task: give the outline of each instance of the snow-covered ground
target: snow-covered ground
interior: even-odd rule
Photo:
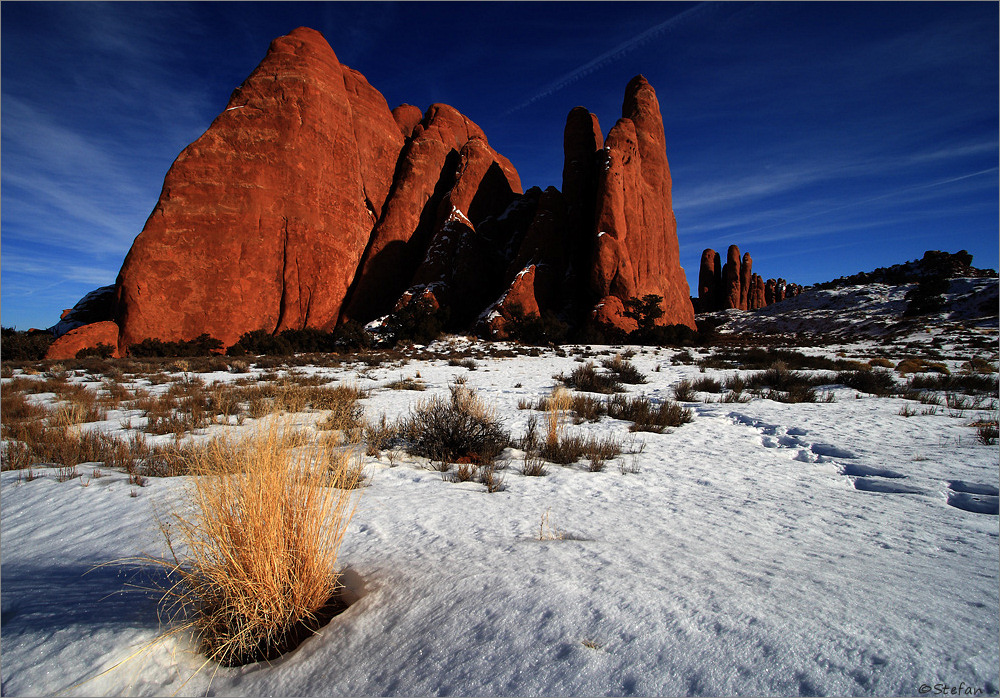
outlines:
[[[40,477],[26,482],[23,470],[0,473],[2,548],[2,693],[6,695],[937,695],[954,687],[995,695],[999,690],[998,516],[960,509],[961,490],[996,488],[1000,476],[997,447],[977,443],[973,412],[902,416],[903,398],[879,398],[830,384],[835,402],[788,404],[756,398],[747,403],[704,402],[719,397],[698,392],[693,422],[666,432],[629,434],[628,423],[611,419],[566,426],[570,432],[616,435],[632,450],[596,473],[582,465],[550,466],[544,478],[521,475],[517,450],[509,450],[504,491],[489,494],[481,483],[451,483],[414,456],[368,458],[371,485],[364,490],[340,554],[356,603],[296,650],[272,663],[223,669],[197,656],[189,637],[161,639],[155,595],[127,585],[155,583],[157,571],[127,560],[165,552],[154,518],[183,500],[187,478],[152,478],[146,487],[131,486],[125,473],[110,471],[59,482],[56,469],[35,468]],[[518,402],[543,397],[586,356],[609,348],[566,347],[564,357],[549,348],[532,357],[477,359],[475,370],[449,365],[443,357],[393,365],[304,369],[373,390],[363,402],[368,419],[403,416],[413,404],[461,378],[500,413],[514,437],[523,435],[531,410],[518,409]],[[633,362],[649,383],[627,386],[629,393],[668,399],[678,381],[734,373],[670,362],[681,350],[636,347]],[[863,356],[875,343],[863,341],[810,351]],[[418,374],[429,388],[423,392],[387,389],[388,382]],[[99,428],[121,432],[124,413],[113,413]],[[235,379],[234,373],[203,375],[207,381]],[[992,501],[966,492],[965,500]]]

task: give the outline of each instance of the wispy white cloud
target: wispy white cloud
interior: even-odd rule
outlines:
[[[557,78],[541,88],[526,100],[508,109],[502,116],[506,117],[564,89],[587,76],[620,60],[643,45],[672,31],[677,29],[687,21],[703,15],[711,7],[711,3],[700,3],[652,27],[606,51],[575,69]]]

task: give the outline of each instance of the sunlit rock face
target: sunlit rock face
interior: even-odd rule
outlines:
[[[167,173],[158,202],[123,263],[113,292],[119,351],[148,337],[177,342],[208,334],[229,346],[250,330],[331,329],[347,321],[369,322],[421,298],[434,307],[446,306],[454,328],[499,328],[516,313],[554,313],[575,325],[600,319],[627,330],[632,324],[620,312],[630,298],[653,294],[663,297],[661,324],[695,325],[686,278],[681,268],[663,126],[655,91],[641,75],[627,85],[620,119],[604,139],[595,115],[579,107],[570,112],[564,132],[563,188],[523,192],[516,168],[490,145],[481,128],[450,105],[435,104],[424,110],[405,104],[390,110],[383,96],[358,72],[341,64],[321,34],[301,27],[273,41],[261,63],[233,93],[228,104],[203,135],[183,151]]]

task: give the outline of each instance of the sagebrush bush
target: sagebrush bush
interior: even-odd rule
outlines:
[[[299,449],[302,440],[273,422],[268,428],[241,440],[217,438],[188,457],[188,469],[198,477],[192,478],[189,508],[175,512],[161,525],[172,557],[161,561],[179,580],[162,598],[168,615],[180,624],[176,629],[196,631],[201,651],[225,667],[272,659],[296,644],[302,627],[315,631],[324,612],[334,603],[338,584],[337,554],[355,509],[358,472],[349,453],[314,445]]]
[[[685,379],[678,382],[673,389],[674,395],[676,400],[686,402],[691,402],[695,400],[693,385],[690,380]]]
[[[452,385],[448,399],[438,396],[418,402],[406,423],[404,429],[410,442],[408,450],[413,454],[439,461],[452,462],[465,459],[477,464],[488,464],[493,462],[510,443],[510,436],[493,409],[487,407],[472,390],[463,385]]]
[[[631,431],[646,431],[660,433],[667,427],[676,427],[692,421],[693,417],[691,410],[669,400],[665,400],[656,405],[649,399],[644,396],[628,397],[621,395],[616,395],[609,398],[607,403],[608,415],[613,418],[632,421]]]
[[[897,394],[901,390],[889,370],[873,369],[866,371],[842,371],[836,374],[835,382],[865,393],[880,396]]]
[[[629,361],[620,354],[617,354],[613,359],[602,362],[602,366],[612,372],[619,382],[629,384],[645,384],[647,381],[645,376]]]
[[[951,375],[935,374],[914,374],[909,381],[909,388],[915,390],[929,390],[962,392],[967,394],[988,393],[996,394],[998,390],[998,378],[996,374],[972,373],[956,373]]]
[[[696,379],[691,382],[691,388],[695,391],[714,393],[722,392],[723,388],[722,383],[716,379],[707,376],[703,376]]]
[[[576,462],[584,458],[592,460],[607,461],[620,455],[622,451],[621,443],[613,435],[609,434],[603,437],[571,435],[564,435],[554,442],[548,440],[541,445],[539,455],[546,460],[557,464],[566,465]]]
[[[581,391],[607,394],[619,392],[624,392],[624,388],[613,373],[599,373],[594,363],[589,361],[574,369],[568,377],[561,375],[555,377],[567,386]]]

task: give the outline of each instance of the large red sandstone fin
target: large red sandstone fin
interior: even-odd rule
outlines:
[[[596,248],[591,276],[591,294],[598,298],[614,296],[622,300],[652,294],[661,296],[664,313],[659,324],[683,324],[695,329],[694,313],[685,276],[679,262],[679,248],[671,199],[672,184],[666,153],[662,119],[654,90],[642,76],[637,76],[627,85],[622,110],[622,117],[610,131],[605,143],[598,180],[596,218]]]
[[[410,285],[436,284],[449,275],[439,263],[454,256],[464,231],[462,226],[449,225],[448,232],[456,234],[443,241],[434,239],[443,232],[454,211],[478,221],[484,216],[499,214],[521,190],[519,177],[509,161],[490,148],[481,128],[449,105],[435,104],[428,109],[420,124],[413,126],[411,140],[401,154],[394,183],[383,216],[373,232],[341,317],[366,322],[390,312]],[[396,120],[406,125],[413,114],[397,107]],[[441,250],[434,255],[427,256],[432,245]]]
[[[183,151],[168,171],[160,198],[123,264],[116,287],[116,318],[121,328],[120,348],[152,336],[165,340],[186,340],[207,333],[231,345],[243,332],[262,328],[271,331],[303,327],[332,328],[389,188],[398,151],[404,140],[383,98],[356,73],[342,66],[322,35],[310,29],[300,28],[273,41],[263,61],[234,92],[227,107],[202,136]]]
[[[727,252],[727,261],[723,269],[723,308],[727,309],[740,308],[740,270],[741,266],[740,253],[738,246],[734,245],[730,245]]]

